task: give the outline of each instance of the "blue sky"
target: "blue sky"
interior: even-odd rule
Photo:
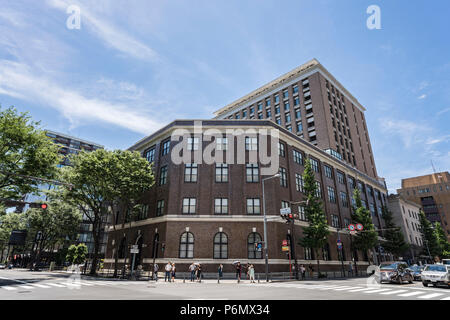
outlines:
[[[77,1],[73,0],[13,1],[0,0],[0,104],[4,107],[13,105],[22,111],[27,111],[46,128],[100,143],[109,149],[125,148],[176,118],[211,118],[214,111],[312,58],[317,58],[366,108],[366,118],[379,176],[386,177],[390,192],[399,187],[401,178],[432,173],[431,159],[438,171],[448,171],[450,166],[450,45],[448,33],[450,2],[358,0],[349,1],[241,1],[129,1]],[[366,27],[367,7],[374,4],[381,8],[381,30],[370,30]],[[67,7],[74,4],[81,9],[81,29],[67,29]]]

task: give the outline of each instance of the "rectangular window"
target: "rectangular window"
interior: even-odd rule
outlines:
[[[298,206],[298,209],[299,219],[303,221],[306,221],[306,217],[304,207],[302,206]]]
[[[340,196],[343,207],[349,207],[348,198],[347,193],[341,191],[340,194]]]
[[[304,247],[305,259],[306,260],[313,260],[313,257],[311,248],[307,247]]]
[[[283,99],[287,99],[288,97],[288,90],[287,89],[283,91]]]
[[[339,228],[340,227],[339,218],[337,215],[333,215],[332,213],[331,217],[331,221],[332,227],[337,228]]]
[[[314,159],[310,158],[310,162],[313,170],[318,173],[319,172],[319,168],[318,161]]]
[[[321,183],[318,181],[316,181],[316,197],[321,198],[322,196]]]
[[[283,143],[279,142],[278,143],[278,152],[279,156],[285,157],[285,145]]]
[[[286,114],[285,115],[285,122],[287,123],[291,122],[291,117],[289,113],[288,113]]]
[[[157,203],[156,216],[162,216],[164,213],[164,206],[165,204],[164,200],[158,200]]]
[[[195,214],[196,210],[196,198],[184,198],[183,201],[183,206],[182,213],[185,214]]]
[[[296,109],[295,112],[295,117],[296,119],[300,119],[301,117],[301,113],[300,109]]]
[[[258,141],[256,137],[246,137],[245,140],[245,149],[249,151],[257,151],[258,149]]]
[[[276,115],[280,114],[280,108],[281,107],[277,106],[275,108],[275,113]]]
[[[294,106],[299,106],[299,101],[300,101],[298,96],[294,98]]]
[[[274,97],[274,102],[277,103],[279,102],[279,96],[277,93]]]
[[[258,164],[246,164],[246,181],[249,182],[258,182],[259,180],[259,169]]]
[[[303,156],[301,152],[294,150],[293,151],[293,158],[294,162],[298,164],[303,165]]]
[[[280,185],[283,187],[287,187],[287,173],[285,168],[280,168]]]
[[[333,177],[332,172],[332,168],[327,165],[324,165],[325,172],[325,176],[331,179]]]
[[[226,138],[216,138],[216,150],[228,150],[228,139]]]
[[[215,198],[215,214],[228,214],[228,199],[226,198]]]
[[[198,166],[196,163],[193,163],[189,164],[185,164],[185,169],[184,182],[197,182],[198,172]]]
[[[289,111],[290,109],[290,105],[289,101],[285,101],[284,104],[284,109],[285,111]]]
[[[297,174],[296,172],[295,176],[296,182],[296,190],[303,193],[304,191],[304,183],[303,178],[301,174]]]
[[[349,218],[344,218],[344,227],[347,228],[350,224],[351,222]]]
[[[340,184],[345,184],[344,174],[342,172],[338,171],[337,172],[337,179]]]
[[[296,124],[297,130],[297,132],[302,132],[303,128],[302,127],[302,123],[301,122],[297,122]]]
[[[329,202],[332,203],[336,203],[336,197],[334,188],[330,186],[327,186]]]
[[[162,143],[161,155],[163,156],[169,153],[170,149],[170,139]]]
[[[215,179],[216,182],[228,182],[228,164],[216,164],[215,170],[215,174],[216,178]]]
[[[167,182],[167,166],[163,166],[162,168],[161,166],[160,173],[160,185],[165,185]]]
[[[199,144],[199,138],[195,137],[196,138],[188,138],[188,143],[187,148],[189,151],[198,150]]]
[[[151,163],[154,162],[155,158],[155,147],[153,147],[149,149],[144,152],[144,156],[147,160],[147,161]]]
[[[258,198],[247,198],[247,214],[254,214],[256,215],[261,213],[260,204],[260,199]]]
[[[294,85],[293,88],[293,93],[295,93],[293,94],[298,93],[298,85]]]
[[[262,102],[258,102],[257,105],[258,111],[262,111]]]
[[[265,100],[266,106],[267,107],[271,105],[271,103],[270,98],[268,98]]]

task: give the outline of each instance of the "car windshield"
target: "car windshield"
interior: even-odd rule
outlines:
[[[416,271],[421,271],[422,269],[422,267],[420,266],[414,266],[410,267],[411,270]]]
[[[432,271],[443,272],[447,272],[447,270],[445,266],[443,265],[430,265],[426,267],[425,271]]]
[[[391,264],[382,264],[380,265],[380,269],[393,269],[393,270],[397,269],[398,266],[402,264],[397,263],[393,263]],[[406,265],[403,266],[406,267]]]

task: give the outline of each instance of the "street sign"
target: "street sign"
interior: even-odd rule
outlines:
[[[291,208],[289,207],[284,208],[280,209],[280,214],[290,214],[291,212]]]
[[[262,249],[262,243],[260,243],[262,242],[258,243],[256,247],[256,251],[261,251]]]
[[[349,223],[348,228],[350,231],[354,231],[355,229],[355,225],[351,224],[350,225]]]
[[[363,225],[359,223],[356,225],[356,229],[359,231],[362,231],[363,229]]]
[[[132,249],[138,249],[138,245],[134,244],[136,245],[132,245]]]
[[[287,246],[288,244],[287,240],[283,240],[282,242],[282,246]]]
[[[134,254],[138,254],[139,253],[139,249],[135,248],[137,249],[132,248],[130,251],[130,253]]]
[[[340,249],[342,248],[342,243],[340,239],[338,239],[337,242],[337,248]]]
[[[283,252],[288,251],[290,251],[289,246],[282,246],[282,250]]]

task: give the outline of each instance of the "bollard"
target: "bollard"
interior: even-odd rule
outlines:
[[[185,283],[185,274],[183,274],[183,283]]]

